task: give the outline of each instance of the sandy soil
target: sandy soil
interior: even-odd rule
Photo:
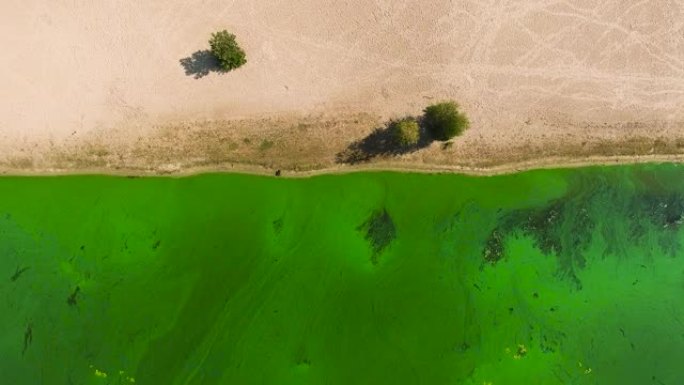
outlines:
[[[677,159],[684,149],[684,3],[666,0],[632,1],[541,1],[295,0],[284,1],[152,0],[145,1],[3,0],[0,4],[0,44],[4,49],[0,65],[0,169],[7,173],[83,171],[161,173],[194,169],[279,168],[299,171],[348,168],[337,163],[339,153],[390,118],[419,113],[426,104],[443,99],[456,99],[472,119],[472,128],[447,149],[437,144],[405,156],[379,157],[364,167],[428,168],[462,170],[510,168],[556,161],[587,162],[583,158],[609,160]],[[184,67],[180,61],[206,48],[210,32],[225,28],[235,33],[248,55],[248,64],[234,73],[197,76],[198,63]]]

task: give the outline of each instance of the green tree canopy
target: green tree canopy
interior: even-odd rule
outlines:
[[[466,115],[459,111],[459,105],[452,101],[448,101],[428,106],[424,111],[423,123],[425,127],[434,139],[444,141],[448,140],[460,134],[469,127],[470,123]]]
[[[389,126],[392,138],[396,145],[404,147],[408,147],[416,145],[419,140],[419,125],[413,118],[407,118],[393,123]]]
[[[225,30],[219,32],[213,33],[209,42],[212,54],[218,59],[220,68],[225,71],[230,71],[240,67],[246,63],[246,55],[243,49],[238,46],[234,35]]]

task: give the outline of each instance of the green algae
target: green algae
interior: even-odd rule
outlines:
[[[324,176],[301,180],[238,175],[205,175],[183,178],[125,178],[94,176],[0,178],[0,368],[1,384],[322,384],[678,384],[684,382],[684,265],[681,227],[684,211],[684,169],[673,165],[535,171],[495,177],[377,173]]]

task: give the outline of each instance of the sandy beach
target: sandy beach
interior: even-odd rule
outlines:
[[[0,4],[0,38],[4,51],[0,67],[0,170],[6,174],[93,172],[132,174],[160,174],[226,170],[269,173],[275,169],[287,170],[289,174],[378,168],[489,173],[546,166],[643,161],[680,161],[684,152],[684,5],[670,1],[433,1],[361,1],[295,0],[286,2],[214,1],[75,2],[71,1],[8,0]],[[406,155],[375,158],[366,164],[340,164],[339,154],[391,118],[419,114],[426,105],[446,98],[458,101],[471,120],[473,127],[446,149],[438,143]],[[247,65],[232,73],[201,72],[202,61],[193,61],[192,54],[207,49],[211,32],[230,29],[247,52]]]

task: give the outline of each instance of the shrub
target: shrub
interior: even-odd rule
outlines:
[[[209,42],[212,54],[215,56],[219,63],[220,68],[224,71],[231,71],[245,64],[246,62],[246,55],[243,49],[239,47],[234,37],[236,36],[224,30],[219,32],[213,33]]]
[[[460,134],[469,127],[469,121],[466,115],[458,111],[459,105],[452,101],[448,101],[428,106],[424,111],[423,123],[425,127],[434,139],[444,141],[448,140]]]
[[[274,146],[274,142],[267,140],[263,140],[260,145],[259,148],[259,150],[264,151],[269,149]]]
[[[392,140],[393,140],[395,144],[404,147],[408,147],[416,145],[419,140],[419,125],[414,119],[408,118],[392,123],[390,126]]]

